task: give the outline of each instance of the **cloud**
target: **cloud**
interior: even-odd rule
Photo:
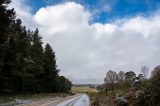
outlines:
[[[31,14],[31,9],[27,4],[27,0],[12,0],[11,5],[10,3],[9,8],[14,8],[16,12],[17,17],[21,19],[23,23],[23,26],[24,24],[27,28],[34,29],[35,29],[36,25],[33,19],[33,14]]]
[[[160,13],[158,12],[154,13],[147,17],[139,15],[135,17],[119,19],[113,22],[103,24],[101,23],[95,23],[89,24],[89,22],[92,17],[92,13],[87,10],[81,5],[74,2],[68,2],[56,5],[44,7],[40,9],[33,15],[31,15],[32,22],[39,27],[40,31],[45,43],[50,43],[55,51],[56,53],[58,67],[62,70],[60,74],[67,76],[74,83],[98,83],[103,82],[106,72],[110,69],[117,71],[126,71],[133,70],[137,73],[140,73],[140,67],[143,65],[148,65],[151,69],[160,63],[160,51],[159,47],[160,33]],[[31,21],[27,19],[23,19],[28,23]],[[25,13],[30,14],[29,11]]]

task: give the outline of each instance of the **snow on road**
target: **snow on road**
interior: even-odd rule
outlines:
[[[90,105],[89,101],[89,97],[85,94],[81,94],[76,97],[71,99],[69,99],[57,105],[58,106],[89,106]]]
[[[47,98],[35,101],[34,101],[30,103],[23,104],[23,103],[18,105],[18,104],[15,106],[88,106],[90,105],[89,98],[86,94],[77,94],[73,96],[69,96],[65,98],[58,98],[60,97],[54,98]]]

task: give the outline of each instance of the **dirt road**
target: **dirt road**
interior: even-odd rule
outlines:
[[[48,98],[36,101],[31,103],[18,105],[16,106],[89,106],[89,99],[87,95],[85,94],[76,94],[78,95],[71,96],[64,98],[56,97],[58,98]]]

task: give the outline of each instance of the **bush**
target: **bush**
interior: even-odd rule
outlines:
[[[159,75],[160,71],[160,66],[157,66],[152,73],[152,79],[151,77],[150,81],[144,89],[144,92],[140,93],[138,97],[135,99],[135,104],[133,105],[138,106],[160,106],[160,73]]]
[[[115,102],[115,106],[128,106],[128,101],[124,98],[126,97],[115,97],[114,102]]]
[[[160,98],[159,96],[156,96],[154,95],[150,92],[142,92],[142,94],[141,92],[137,98],[136,98],[134,102],[134,106],[160,106],[160,100],[159,102]]]

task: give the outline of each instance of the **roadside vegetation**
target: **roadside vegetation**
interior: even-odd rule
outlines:
[[[91,104],[91,106],[160,106],[160,66],[155,67],[151,74],[151,77],[149,78],[147,77],[149,72],[149,68],[147,66],[143,66],[141,69],[142,74],[136,75],[133,71],[125,72],[121,71],[117,74],[116,72],[111,70],[107,72],[106,76],[104,79],[105,83],[97,86],[97,88],[98,92],[90,93],[89,93]]]
[[[52,47],[48,44],[46,44],[43,48],[43,42],[41,37],[39,34],[39,30],[37,29],[34,31],[31,30],[22,25],[22,21],[20,19],[16,19],[16,12],[12,9],[8,9],[8,6],[11,1],[9,0],[1,0],[0,3],[0,96],[12,95],[27,94],[47,93],[60,92],[69,92],[71,89],[72,84],[68,79],[63,76],[59,76],[59,69],[57,69],[55,52],[53,51]]]

